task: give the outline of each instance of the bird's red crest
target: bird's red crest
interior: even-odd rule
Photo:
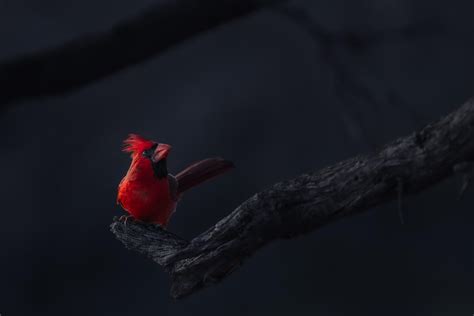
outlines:
[[[148,140],[139,135],[135,134],[129,134],[128,138],[124,140],[124,144],[123,151],[129,153],[134,154],[139,153],[150,148],[156,143],[152,142],[154,141]]]

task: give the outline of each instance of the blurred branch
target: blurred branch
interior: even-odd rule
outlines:
[[[369,138],[370,133],[366,131],[354,104],[361,102],[378,108],[382,104],[391,105],[391,101],[396,99],[398,108],[403,106],[399,96],[393,91],[387,88],[379,78],[366,78],[362,80],[361,76],[355,73],[345,57],[341,53],[345,51],[354,54],[359,54],[364,50],[378,44],[399,40],[416,39],[422,37],[432,36],[441,32],[442,28],[438,22],[427,22],[407,25],[400,27],[388,28],[380,30],[368,29],[356,31],[330,31],[313,19],[307,9],[290,4],[284,4],[272,8],[272,10],[284,16],[307,32],[313,40],[320,45],[322,54],[323,62],[328,65],[331,72],[335,95],[340,100],[336,105],[349,135],[355,140],[371,148],[375,147]],[[405,110],[417,124],[421,121],[417,112],[405,106]]]
[[[454,174],[472,169],[464,167],[471,164],[474,159],[474,98],[447,116],[404,138],[397,139],[380,150],[367,155],[354,157],[313,173],[301,175],[293,179],[278,183],[248,199],[230,214],[205,232],[188,242],[156,225],[127,220],[126,226],[120,219],[115,218],[110,229],[126,247],[146,254],[167,270],[172,276],[171,295],[177,299],[191,294],[205,286],[218,282],[241,265],[245,259],[273,240],[281,238],[289,238],[312,231],[335,220],[367,211],[373,207],[401,197],[399,187],[403,184],[403,194],[414,194],[433,185]]]
[[[125,68],[151,58],[165,51],[169,48],[195,35],[228,22],[271,4],[277,3],[282,0],[160,0],[158,4],[144,12],[139,16],[119,23],[108,31],[81,37],[57,47],[0,63],[0,106],[25,99],[63,94],[74,90],[113,74]]]

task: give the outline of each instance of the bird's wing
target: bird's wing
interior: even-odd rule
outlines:
[[[197,185],[202,183],[223,173],[233,168],[234,166],[232,162],[219,157],[214,158],[209,158],[192,164],[188,167],[182,171],[177,174],[176,177],[178,183],[178,187],[177,191],[178,195]]]

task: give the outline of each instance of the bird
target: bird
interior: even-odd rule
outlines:
[[[125,225],[128,218],[132,218],[144,222],[158,224],[165,228],[176,209],[177,204],[184,192],[234,168],[234,163],[219,157],[209,158],[194,163],[175,175],[169,174],[167,166],[167,159],[171,149],[170,145],[147,139],[137,134],[129,134],[123,143],[123,151],[131,155],[131,164],[126,174],[120,182],[118,187],[117,202],[129,215],[125,217]]]

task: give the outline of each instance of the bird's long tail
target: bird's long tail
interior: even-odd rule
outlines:
[[[216,158],[210,158],[194,163],[188,167],[177,174],[176,178],[178,182],[178,194],[182,193],[193,187],[198,185],[204,182],[221,174],[226,172],[234,167],[233,163],[218,157]]]

